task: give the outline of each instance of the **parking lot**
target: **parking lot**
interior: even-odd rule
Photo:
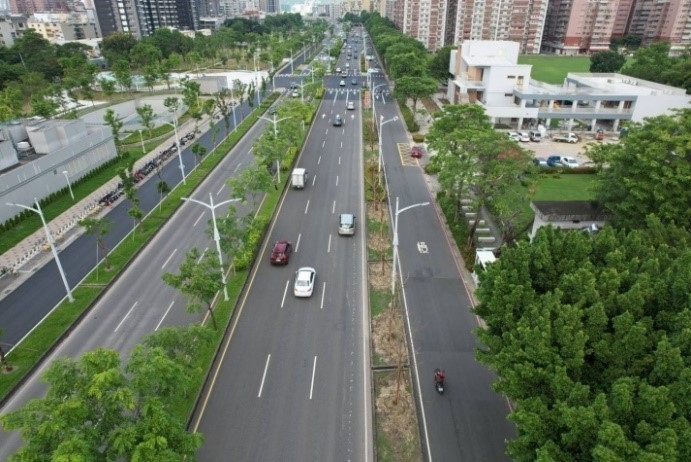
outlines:
[[[588,165],[591,161],[584,153],[586,145],[590,143],[617,143],[618,141],[606,138],[604,141],[594,141],[591,135],[578,135],[582,138],[577,142],[572,144],[552,141],[549,137],[538,142],[521,142],[520,145],[524,148],[533,152],[535,157],[540,157],[547,158],[554,155],[575,157],[580,165]]]

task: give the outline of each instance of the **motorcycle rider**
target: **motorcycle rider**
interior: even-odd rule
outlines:
[[[445,371],[438,368],[434,370],[435,380],[435,385],[441,385],[443,388],[445,376]]]

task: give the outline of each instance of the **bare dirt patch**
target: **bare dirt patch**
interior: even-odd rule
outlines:
[[[370,219],[381,222],[386,223],[388,222],[388,204],[385,202],[381,202],[375,203],[371,201],[367,203],[367,214]]]
[[[390,261],[384,260],[383,262],[379,261],[369,263],[369,280],[371,287],[378,291],[390,290],[391,278],[391,270],[392,266]]]
[[[392,452],[388,454],[380,454],[381,460],[410,461],[422,461],[419,444],[415,409],[413,399],[406,386],[409,376],[407,372],[394,372],[380,382],[376,402],[378,425],[378,430],[384,434],[391,445],[386,452]]]
[[[390,306],[374,318],[372,324],[373,340],[375,352],[379,356],[383,363],[399,367],[403,365],[408,365],[408,358],[402,313],[400,309],[392,309]]]

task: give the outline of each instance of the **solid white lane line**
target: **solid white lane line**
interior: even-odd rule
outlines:
[[[175,248],[171,253],[170,255],[163,264],[161,268],[164,269],[167,264],[168,264],[171,259],[175,254],[177,252],[177,248]]]
[[[162,323],[165,319],[169,312],[172,308],[175,302],[175,300],[172,300],[169,306],[166,310],[164,314],[161,318],[158,324],[156,325],[155,330],[156,331],[159,329]]]
[[[310,395],[309,399],[312,400],[313,393],[314,381],[316,370],[317,355],[316,357],[315,355],[314,359],[312,377],[310,391]]]
[[[329,237],[327,249],[327,253],[330,253],[331,241],[332,236],[333,235],[329,234]]]
[[[203,260],[205,254],[208,249],[208,247],[205,247],[197,261],[197,265],[198,264]]]
[[[332,207],[332,214],[336,213],[335,212],[335,209],[336,201],[334,200]]]
[[[270,361],[271,356],[270,353],[267,357],[267,358],[261,382],[259,389],[258,396],[258,398],[261,398],[262,393],[268,368]]]
[[[321,160],[321,154],[318,159],[318,166],[320,164]]]
[[[287,280],[286,283],[284,291],[283,298],[282,296],[281,308],[283,308],[285,301],[289,284],[290,280]]]
[[[336,178],[336,182],[335,186],[338,186],[339,181],[339,177],[338,174]]]
[[[316,179],[316,174],[313,178],[312,185],[313,186],[315,185]]]
[[[203,211],[195,222],[194,221],[193,227],[197,225],[199,221],[203,218],[204,214],[204,213]]]
[[[321,299],[320,309],[322,309],[324,308],[325,290],[325,282],[323,282],[322,296]]]
[[[297,252],[299,248],[301,237],[301,233],[299,233],[296,245],[295,252]]]
[[[124,322],[126,320],[137,305],[139,303],[136,300],[130,309],[123,318],[118,324],[114,330],[114,332],[117,332],[118,330]]]
[[[308,200],[306,204],[305,210],[304,213],[307,214],[309,206],[310,201]]]
[[[224,188],[225,186],[225,182],[217,191],[216,195],[219,195]],[[239,166],[238,167],[239,169]],[[237,168],[236,169],[237,171]]]

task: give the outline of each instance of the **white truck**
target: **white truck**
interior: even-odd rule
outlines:
[[[307,180],[308,172],[303,168],[296,168],[292,170],[291,182],[291,186],[296,189],[303,189]]]
[[[577,135],[573,133],[561,133],[563,134],[554,135],[552,138],[553,141],[558,142],[564,142],[573,144],[574,143],[578,142],[579,139]]]

